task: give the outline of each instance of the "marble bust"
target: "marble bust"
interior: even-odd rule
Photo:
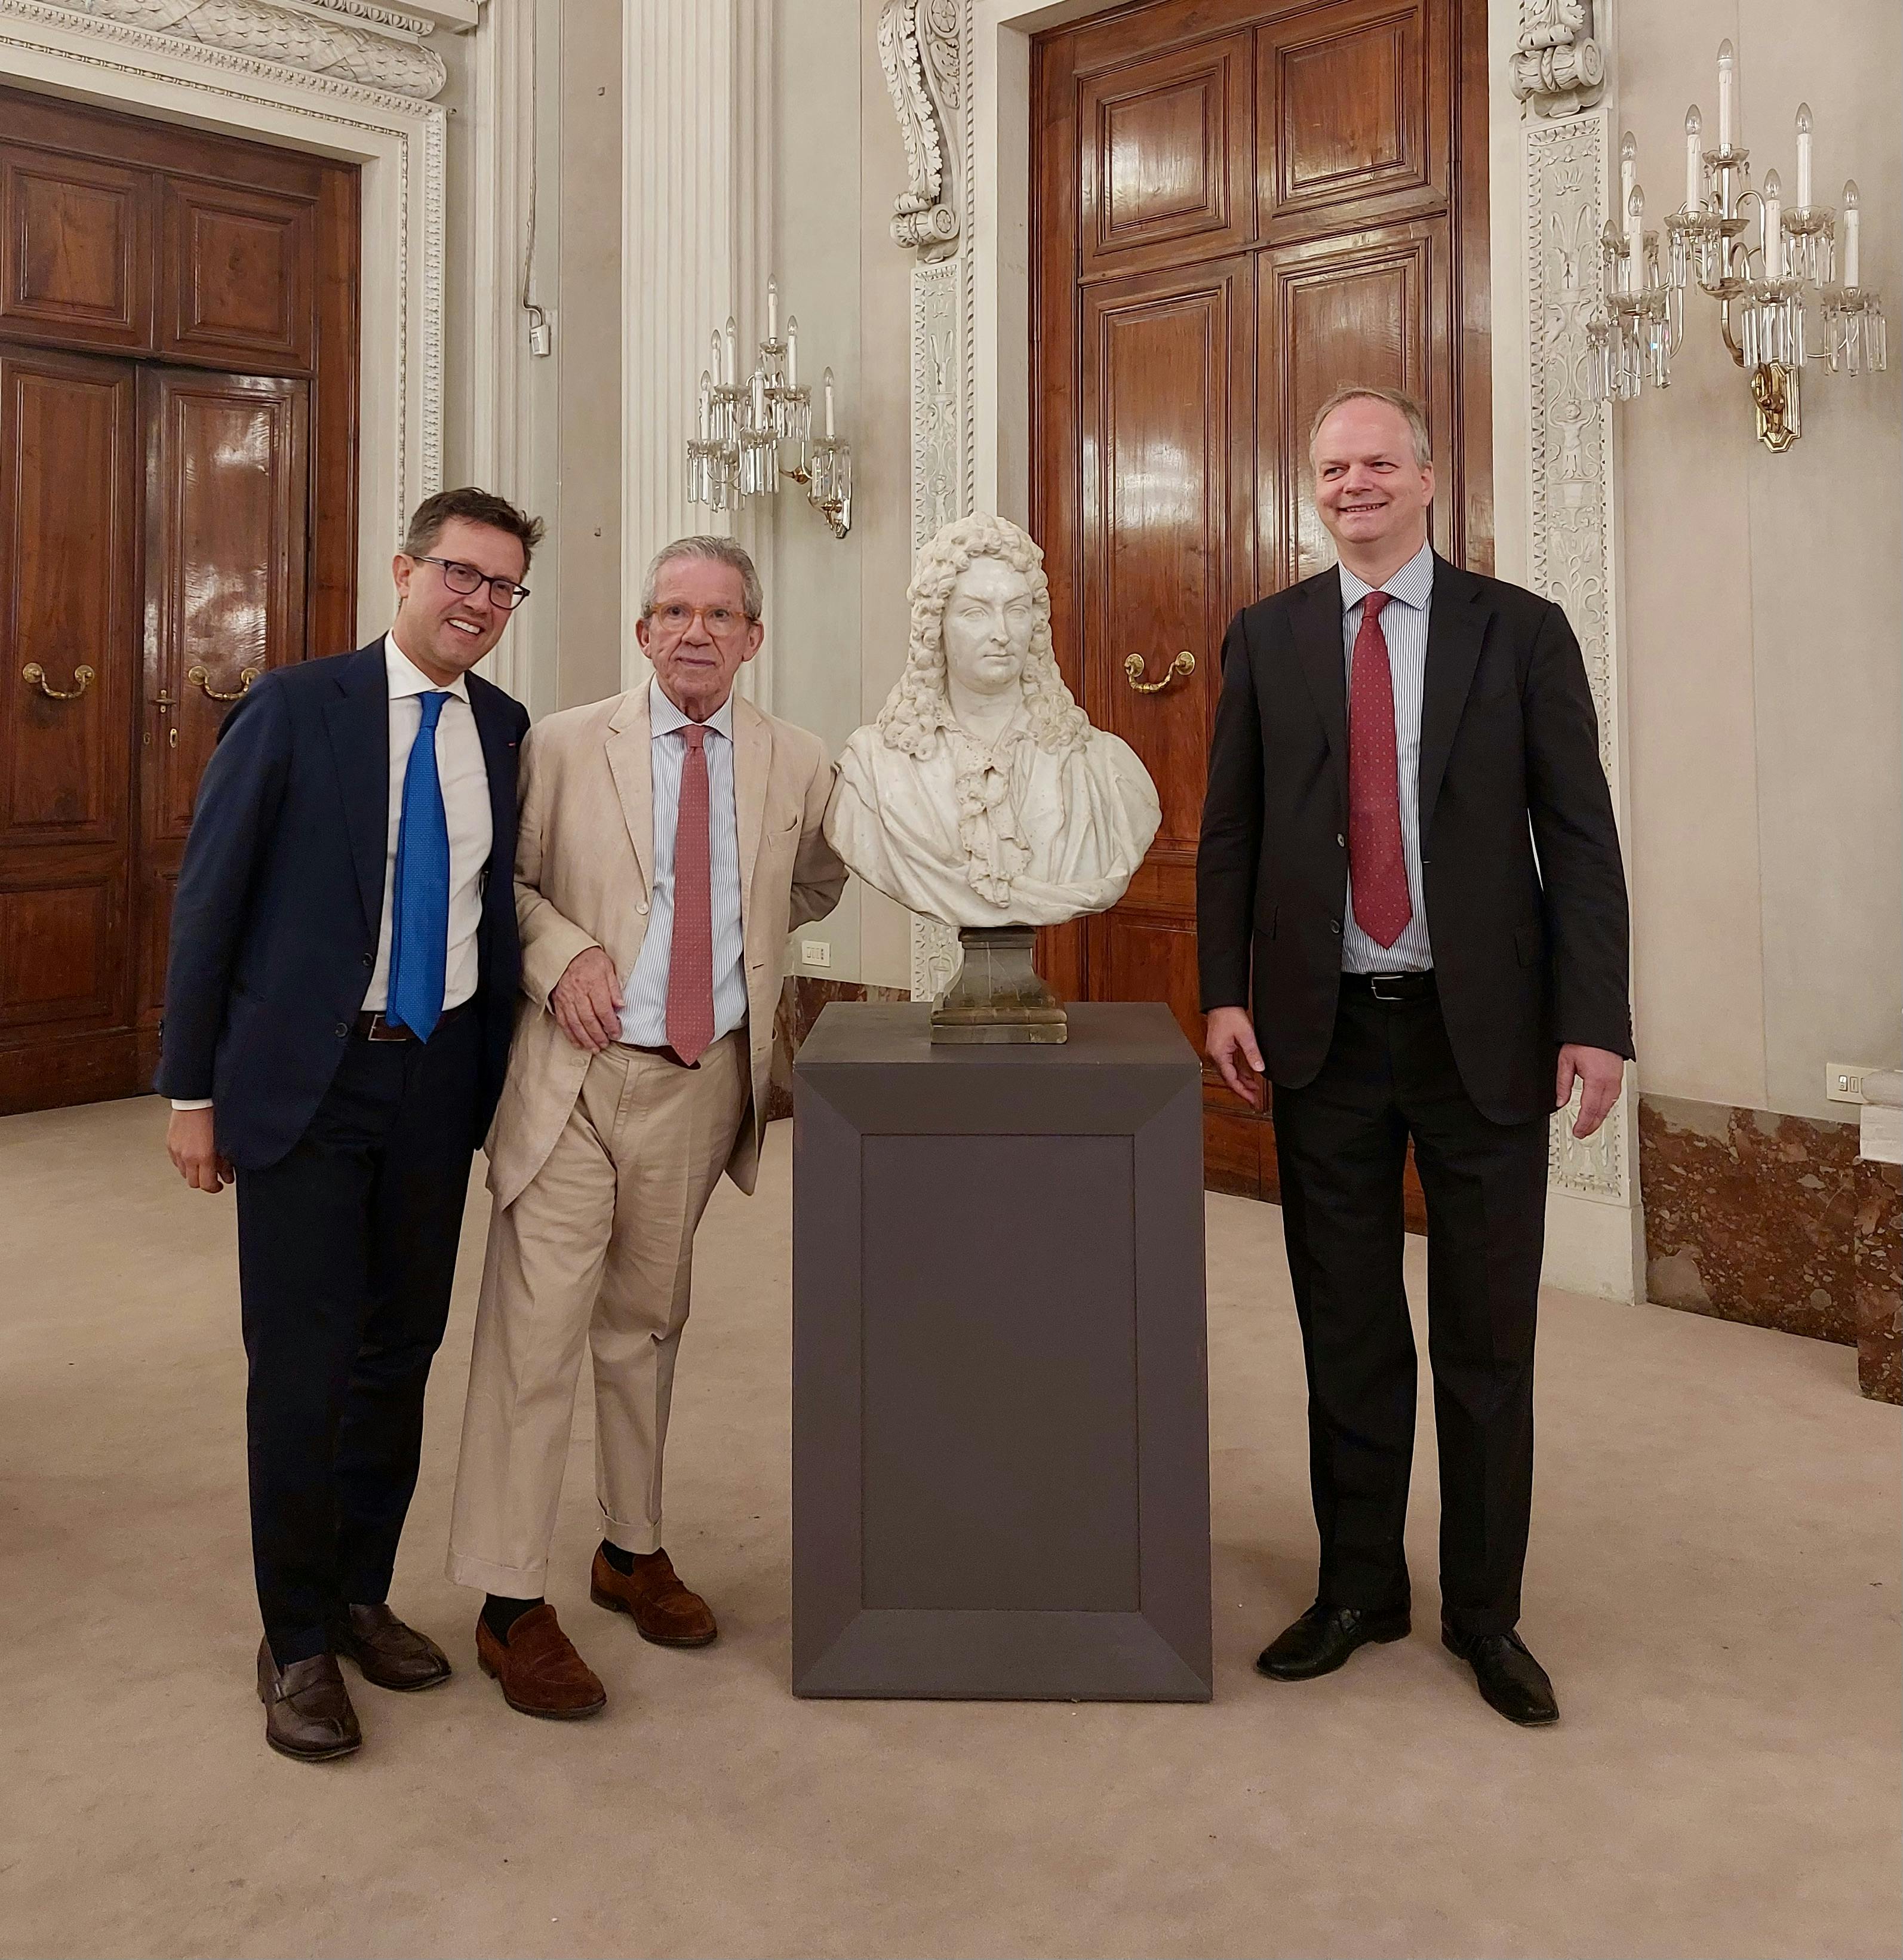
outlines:
[[[1050,925],[1112,907],[1122,895],[1160,826],[1159,798],[1143,763],[1122,740],[1093,727],[1064,685],[1052,652],[1049,590],[1040,548],[1017,525],[993,515],[972,515],[945,526],[920,552],[909,592],[912,638],[905,668],[874,723],[858,729],[847,743],[825,832],[843,861],[870,885],[914,911],[962,929]]]

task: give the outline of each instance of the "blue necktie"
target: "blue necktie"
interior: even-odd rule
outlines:
[[[435,730],[448,694],[434,690],[420,695],[421,723],[407,759],[398,836],[390,969],[386,1019],[402,1023],[424,1040],[428,1039],[442,1013],[445,990],[450,881],[450,856],[446,817],[437,765]]]

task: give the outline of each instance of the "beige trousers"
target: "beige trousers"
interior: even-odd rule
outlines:
[[[447,1570],[455,1582],[512,1598],[541,1596],[570,1438],[574,1403],[584,1342],[592,1349],[595,1388],[597,1491],[607,1541],[634,1554],[651,1552],[661,1544],[662,1465],[678,1344],[689,1311],[694,1233],[732,1149],[749,1094],[745,1027],[714,1043],[694,1070],[620,1045],[592,1058],[574,1107],[546,1163],[512,1204],[493,1214],[478,1308]]]

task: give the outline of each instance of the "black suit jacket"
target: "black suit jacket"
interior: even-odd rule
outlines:
[[[272,670],[257,680],[226,718],[201,784],[174,903],[157,1092],[173,1098],[212,1098],[219,1148],[240,1169],[262,1169],[283,1158],[304,1133],[333,1078],[372,975],[380,921],[387,862],[390,757],[387,666],[382,639],[356,652]],[[472,1150],[485,1134],[503,1083],[520,969],[513,886],[517,752],[529,717],[514,698],[472,673],[467,686],[486,767],[493,830],[478,937],[482,1076]]]
[[[1430,615],[1419,766],[1422,879],[1440,1001],[1462,1083],[1481,1112],[1500,1123],[1527,1120],[1552,1108],[1557,1046],[1569,1041],[1632,1056],[1628,991],[1628,905],[1617,832],[1599,756],[1596,712],[1577,644],[1562,609],[1525,589],[1459,569],[1436,556]],[[1339,577],[1332,568],[1239,612],[1227,633],[1198,864],[1198,943],[1203,1009],[1249,1004],[1270,1079],[1297,1088],[1314,1080],[1330,1048],[1338,994],[1347,871],[1347,706]]]

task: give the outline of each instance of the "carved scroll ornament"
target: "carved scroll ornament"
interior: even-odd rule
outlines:
[[[896,199],[891,230],[894,241],[929,259],[943,257],[954,250],[959,229],[952,179],[952,148],[947,137],[959,95],[961,56],[957,0],[884,0],[878,36],[881,61],[906,148],[909,176],[908,189]]]
[[[1604,94],[1607,80],[1602,52],[1594,36],[1591,0],[1521,0],[1522,27],[1512,65],[1512,87],[1516,97],[1544,118],[1565,118],[1597,103]]]

